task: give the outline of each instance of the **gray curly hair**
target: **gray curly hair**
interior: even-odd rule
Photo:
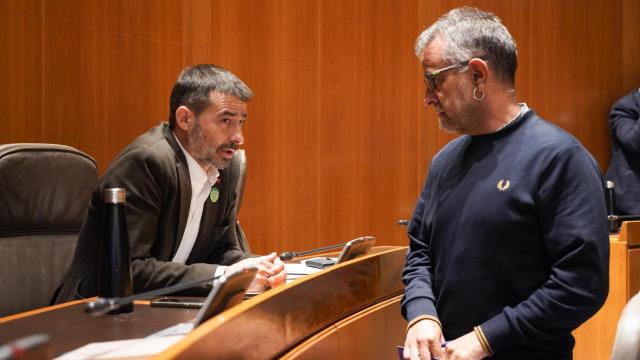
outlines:
[[[487,61],[489,65],[501,79],[511,86],[515,86],[515,74],[517,67],[517,45],[509,32],[498,17],[491,13],[472,7],[462,7],[450,11],[438,19],[438,21],[422,32],[418,37],[415,44],[415,54],[422,61],[425,47],[439,35],[443,36],[444,44],[444,60],[452,64],[466,61],[474,57],[481,57]]]

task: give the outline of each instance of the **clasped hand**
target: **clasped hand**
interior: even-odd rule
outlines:
[[[270,288],[284,284],[286,281],[286,273],[284,263],[280,260],[275,252],[269,254],[269,255],[245,259],[228,267],[225,272],[228,274],[250,265],[256,266],[258,270],[253,281],[247,290],[247,292],[260,292]]]
[[[415,323],[409,330],[407,334],[403,356],[405,360],[428,360],[432,358],[442,360],[456,360],[461,359],[470,360],[481,359],[489,355],[481,345],[474,332],[469,333],[452,341],[448,342],[443,348],[444,340],[439,324],[432,320],[426,319]]]

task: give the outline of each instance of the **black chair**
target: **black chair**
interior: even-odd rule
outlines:
[[[243,197],[246,175],[246,155],[244,150],[238,149],[234,155],[235,161],[232,161],[230,165],[230,170],[234,173],[238,173],[238,180],[236,188],[238,199],[235,207],[233,210],[236,216],[239,211]],[[249,244],[246,238],[239,221],[236,221],[236,231],[240,245],[243,251],[250,253],[250,249]]]
[[[98,170],[94,159],[82,152],[68,146],[51,144],[25,144],[0,144],[0,295],[0,317],[48,305],[56,288],[70,265],[80,228],[87,210],[91,194],[97,184]]]
[[[625,307],[618,322],[615,339],[612,351],[612,360],[640,360],[640,292],[632,297]]]

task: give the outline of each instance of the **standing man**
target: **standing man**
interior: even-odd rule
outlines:
[[[605,300],[608,290],[608,235],[602,178],[596,162],[575,138],[541,118],[525,104],[516,102],[514,84],[517,61],[516,45],[509,32],[495,15],[465,6],[447,13],[417,38],[416,53],[422,64],[426,84],[425,105],[434,107],[442,130],[463,134],[448,144],[433,158],[426,183],[415,209],[408,230],[410,246],[403,275],[405,294],[401,304],[402,313],[409,322],[404,354],[405,359],[479,359],[490,356],[496,359],[571,359],[574,342],[570,332],[595,313]]]
[[[250,264],[258,266],[258,272],[249,290],[257,291],[285,283],[286,277],[283,264],[274,253],[261,257],[252,257],[242,250],[239,230],[236,226],[236,204],[239,199],[235,189],[240,176],[225,170],[233,160],[234,153],[244,141],[242,129],[247,117],[247,103],[252,96],[251,90],[230,71],[211,65],[198,65],[182,71],[171,93],[169,123],[161,123],[139,137],[119,154],[107,170],[93,196],[88,215],[82,227],[71,268],[58,293],[56,302],[95,296],[97,284],[98,247],[102,238],[103,205],[102,194],[105,188],[121,187],[126,190],[126,210],[129,238],[134,292],[137,293],[230,272]],[[204,283],[196,292],[203,294],[209,289]]]
[[[609,126],[612,143],[612,156],[605,179],[614,181],[615,203],[617,209],[613,209],[617,215],[640,215],[640,89],[635,90],[618,100],[613,106],[609,115]]]

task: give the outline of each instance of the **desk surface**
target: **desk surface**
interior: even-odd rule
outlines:
[[[407,248],[381,246],[374,248],[371,254],[330,268],[264,293],[221,313],[200,326],[184,339],[159,356],[163,358],[199,358],[203,357],[228,358],[270,358],[281,356],[309,337],[334,323],[368,307],[402,293],[401,273]],[[92,317],[84,314],[84,300],[41,309],[0,319],[0,344],[37,333],[46,333],[52,337],[53,352],[56,356],[92,342],[140,338],[180,322],[185,322],[195,317],[197,309],[162,308],[150,307],[147,302],[137,302],[133,313]],[[211,347],[212,340],[225,346]]]
[[[53,352],[56,356],[82,346],[90,342],[109,341],[144,337],[162,329],[180,322],[186,322],[196,316],[197,309],[166,308],[150,307],[147,302],[139,302],[135,304],[134,311],[128,314],[110,315],[94,317],[84,314],[84,306],[87,301],[77,301],[1,319],[0,328],[0,345],[21,337],[39,333],[46,333],[51,337]]]

